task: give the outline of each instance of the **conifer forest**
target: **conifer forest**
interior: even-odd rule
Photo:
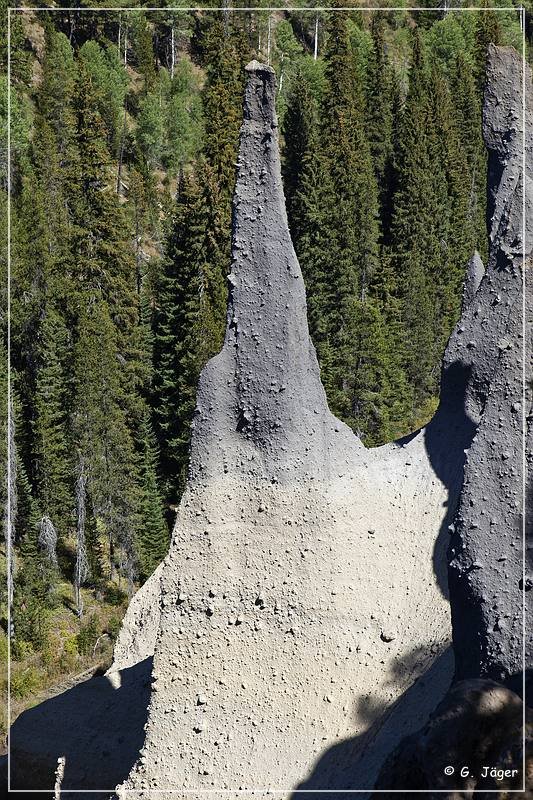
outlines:
[[[233,194],[246,65],[253,57],[275,68],[284,191],[290,232],[306,285],[309,327],[330,409],[371,448],[408,436],[424,425],[437,409],[441,363],[446,342],[460,314],[465,266],[475,251],[487,258],[487,155],[482,136],[482,100],[488,44],[513,45],[521,54],[523,31],[511,0],[495,3],[500,9],[469,12],[410,10],[313,10],[298,0],[274,11],[261,1],[254,10],[189,11],[178,1],[147,12],[134,1],[129,11],[73,11],[67,6],[10,13],[10,35],[10,426],[5,422],[8,399],[7,248],[0,251],[2,339],[0,345],[2,501],[7,510],[9,465],[9,524],[2,548],[0,657],[7,662],[7,605],[11,602],[11,691],[14,716],[70,676],[107,664],[129,599],[167,554],[175,514],[187,477],[189,443],[200,370],[222,346],[225,330]],[[6,243],[8,218],[8,16],[2,3],[0,110],[0,218]],[[531,17],[526,16],[526,56],[530,56]],[[7,541],[13,544],[9,575],[6,557]]]

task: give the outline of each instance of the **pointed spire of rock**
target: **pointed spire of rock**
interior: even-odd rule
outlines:
[[[300,475],[327,470],[333,458],[336,469],[363,446],[351,430],[330,413],[320,378],[318,362],[308,331],[305,288],[300,267],[290,237],[282,183],[275,104],[275,74],[271,67],[253,61],[248,64],[233,210],[232,246],[227,331],[222,352],[207,365],[200,378],[196,418],[193,425],[190,474],[192,479],[211,479],[224,470],[241,471],[244,463],[249,474],[294,480]],[[222,439],[225,444],[224,451],[218,444]]]
[[[526,109],[522,108],[522,60],[513,49],[490,46],[484,107],[484,135],[489,154],[489,200],[492,204],[491,238],[487,276],[451,339],[446,355],[470,366],[470,409],[476,405],[480,423],[467,457],[464,482],[450,544],[449,583],[457,677],[462,678],[488,677],[506,684],[522,671],[522,634],[523,550],[522,546],[524,410],[523,405],[523,258],[531,255],[531,230],[526,227],[525,254],[522,240],[524,176],[526,215],[533,207],[533,185],[530,174],[531,158],[523,176],[522,148],[533,152],[533,111],[530,68],[526,67]],[[530,315],[531,289],[529,280],[525,282],[527,311]],[[523,124],[526,117],[525,143]]]

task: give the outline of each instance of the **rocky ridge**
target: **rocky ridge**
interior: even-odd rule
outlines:
[[[450,629],[445,576],[446,521],[461,485],[464,454],[476,423],[456,410],[457,394],[467,389],[450,378],[439,413],[428,428],[405,441],[369,451],[328,409],[307,324],[304,283],[288,230],[281,179],[274,100],[275,80],[272,69],[253,62],[248,67],[235,195],[227,333],[222,351],[205,367],[200,380],[192,441],[189,483],[179,508],[171,549],[161,571],[161,617],[155,644],[153,686],[144,747],[133,771],[118,792],[132,788],[149,798],[151,788],[187,788],[187,792],[268,787],[287,791],[313,780],[318,768],[322,787],[353,788],[355,779],[342,763],[324,765],[320,757],[330,747],[362,733],[430,666],[449,643]],[[428,695],[420,691],[401,728],[390,732],[356,787],[370,789],[384,749],[421,723],[451,680],[451,662],[447,659]]]

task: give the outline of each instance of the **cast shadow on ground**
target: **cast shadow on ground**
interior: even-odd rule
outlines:
[[[21,714],[11,728],[11,789],[53,789],[58,756],[65,756],[66,764],[62,789],[111,790],[126,778],[136,760],[144,742],[144,733],[151,686],[152,657],[120,672],[122,685],[116,690],[105,676],[93,677]],[[97,794],[91,794],[91,799],[96,800]],[[109,797],[107,791],[102,797]]]
[[[453,672],[453,654],[450,646],[431,664],[425,673],[390,706],[380,708],[375,705],[368,705],[368,718],[374,720],[365,732],[352,738],[343,740],[332,746],[321,755],[307,778],[295,788],[290,800],[298,800],[301,796],[296,792],[304,790],[311,793],[304,796],[317,800],[347,800],[355,795],[346,794],[351,790],[367,790],[370,795],[381,766],[387,757],[404,737],[419,730],[426,722],[429,716],[449,688]],[[393,672],[398,675],[405,669],[409,669],[417,656],[416,652],[394,667]],[[357,704],[357,713],[364,716],[364,703],[371,703],[370,698],[360,698]],[[363,800],[367,795],[357,794]]]

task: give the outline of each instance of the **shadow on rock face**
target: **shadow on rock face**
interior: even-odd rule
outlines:
[[[62,789],[106,790],[102,797],[108,797],[111,790],[127,776],[143,745],[151,683],[152,657],[120,672],[121,684],[116,690],[105,676],[94,677],[26,711],[18,717],[11,729],[11,789],[53,789],[58,756],[65,756],[66,764]],[[101,795],[91,794],[93,799]]]
[[[472,376],[471,366],[454,361],[443,370],[441,386],[441,402],[435,415],[425,430],[424,442],[433,470],[446,487],[448,492],[447,511],[435,542],[433,561],[435,574],[444,597],[449,598],[447,562],[446,556],[450,539],[449,527],[453,520],[463,481],[466,452],[471,444],[477,428],[476,422],[469,416],[466,406],[466,399]]]
[[[435,698],[441,698],[449,685],[450,676],[453,672],[453,654],[449,647],[435,660],[424,674],[390,707],[379,708],[372,704],[371,697],[360,697],[357,710],[359,717],[366,711],[370,726],[365,732],[353,738],[344,740],[326,750],[316,763],[309,777],[297,786],[290,800],[298,800],[300,791],[313,792],[308,796],[316,800],[347,800],[351,795],[346,793],[351,790],[368,790],[368,795],[357,794],[362,800],[371,794],[375,779],[384,761],[402,738],[410,731],[414,732],[427,720],[435,705]],[[397,680],[399,675],[409,673],[420,654],[415,651],[404,661],[396,664],[390,676],[391,681]]]
[[[455,360],[443,370],[441,385],[441,402],[434,416],[424,429],[415,432],[397,441],[397,446],[404,447],[418,435],[423,435],[425,447],[432,467],[436,475],[446,487],[448,494],[446,505],[447,510],[435,542],[433,557],[434,572],[440,589],[444,597],[449,598],[447,566],[447,553],[450,537],[449,527],[453,520],[463,481],[466,452],[470,446],[478,426],[467,411],[467,395],[472,379],[472,371],[471,366]]]
[[[530,709],[525,708],[525,732],[523,728],[523,706],[519,697],[504,686],[488,680],[468,680],[457,683],[439,705],[424,728],[414,735],[407,737],[387,760],[376,783],[377,792],[371,796],[373,800],[398,798],[397,792],[405,789],[405,798],[410,797],[413,791],[427,791],[427,798],[439,797],[454,800],[474,796],[487,799],[492,796],[502,800],[509,797],[509,792],[520,792],[523,781],[523,738],[525,734],[525,753],[526,793],[520,796],[531,797],[531,771],[533,764],[533,715]]]

